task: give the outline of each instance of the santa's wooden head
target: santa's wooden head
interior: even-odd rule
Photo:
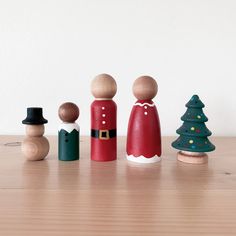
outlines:
[[[113,77],[107,74],[100,74],[94,78],[91,84],[91,91],[93,95],[96,99],[101,99],[99,100],[106,99],[112,99],[115,95],[117,91],[117,86],[116,82]]]

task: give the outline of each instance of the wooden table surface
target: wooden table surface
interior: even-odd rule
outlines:
[[[15,235],[33,236],[41,235],[61,235],[65,236],[72,235],[112,236],[131,235],[202,235],[224,235],[236,235],[236,138],[211,138],[217,148],[215,152],[210,153],[208,165],[190,165],[176,161],[176,151],[169,146],[173,138],[163,137],[163,158],[161,163],[141,165],[130,163],[125,159],[125,138],[119,137],[118,142],[118,160],[113,162],[101,163],[90,161],[89,137],[81,137],[81,160],[72,162],[58,162],[57,157],[57,137],[50,137],[51,149],[47,159],[39,162],[28,162],[22,157],[19,146],[6,146],[5,143],[10,142],[21,141],[23,136],[0,136],[0,236]]]

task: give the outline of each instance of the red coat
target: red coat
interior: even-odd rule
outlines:
[[[111,161],[117,159],[117,145],[116,130],[117,108],[116,103],[112,100],[95,100],[91,105],[91,159],[97,161]]]
[[[129,122],[128,128],[127,143],[127,154],[136,157],[143,156],[146,158],[150,158],[156,155],[161,157],[161,138],[160,125],[158,113],[155,105],[152,100],[138,100],[133,107],[130,117]]]

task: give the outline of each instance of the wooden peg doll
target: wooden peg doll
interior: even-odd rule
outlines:
[[[212,133],[208,129],[205,124],[208,120],[203,111],[203,109],[205,106],[200,99],[198,95],[193,95],[189,102],[186,104],[187,110],[181,118],[183,122],[182,126],[176,131],[180,135],[177,140],[172,143],[173,147],[179,150],[177,157],[178,160],[186,163],[195,164],[202,164],[207,162],[208,158],[207,154],[204,152],[209,152],[215,150],[215,146],[210,142],[208,138]]]
[[[79,126],[75,121],[78,119],[79,115],[79,109],[76,104],[69,102],[63,104],[59,107],[58,114],[60,118],[63,122],[59,127],[58,134],[58,156],[59,160],[64,161],[69,161],[78,160],[79,158]]]
[[[116,160],[117,156],[117,145],[116,130],[117,108],[116,103],[112,99],[115,95],[117,90],[117,86],[115,81],[110,75],[106,74],[99,74],[92,82],[91,87],[91,91],[94,97],[95,97],[95,101],[91,105],[91,159],[95,161],[109,161]]]
[[[47,155],[49,151],[49,143],[47,139],[43,136],[45,128],[44,129],[44,124],[48,122],[45,118],[44,120],[42,108],[36,107],[29,107],[31,108],[27,108],[27,115],[26,119],[25,119],[21,122],[26,125],[26,136],[22,144],[22,152],[25,157],[27,160],[36,161],[43,160]]]
[[[161,151],[161,138],[160,125],[158,113],[155,105],[152,99],[156,96],[158,88],[156,81],[152,77],[146,76],[142,76],[135,80],[133,87],[133,93],[137,100],[132,109],[130,117],[128,126],[127,143],[126,152],[127,150],[127,160],[142,163],[152,163],[160,161]]]

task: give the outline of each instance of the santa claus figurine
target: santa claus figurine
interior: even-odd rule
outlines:
[[[116,104],[112,99],[115,95],[117,90],[117,86],[115,81],[110,75],[106,74],[101,74],[96,76],[91,85],[91,91],[94,97],[95,97],[95,101],[91,105],[91,159],[95,161],[109,161],[116,160],[117,156],[117,149],[116,126],[117,108]]]
[[[127,145],[127,158],[128,160],[140,163],[152,163],[160,161],[161,151],[161,138],[160,125],[158,113],[155,105],[152,99],[156,96],[158,88],[156,81],[152,77],[146,76],[142,76],[136,79],[133,85],[133,92],[134,96],[138,99],[134,105],[131,113],[128,126]]]

